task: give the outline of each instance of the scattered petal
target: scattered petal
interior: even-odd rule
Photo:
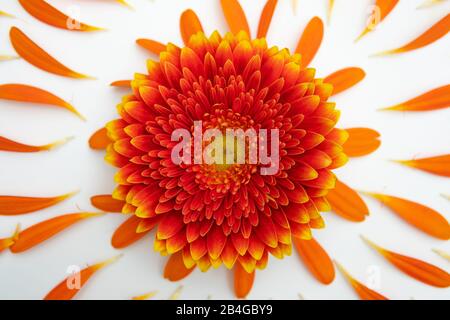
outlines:
[[[111,139],[108,137],[106,128],[101,128],[92,135],[89,140],[89,147],[95,150],[105,150],[108,146],[108,145],[112,143]]]
[[[450,274],[443,270],[435,266],[420,260],[406,256],[384,249],[367,239],[363,237],[363,240],[367,242],[370,246],[376,250],[382,255],[391,263],[401,271],[413,278],[426,284],[437,287],[446,288],[450,286]]]
[[[121,213],[123,208],[126,203],[125,201],[117,200],[113,198],[112,199],[112,195],[99,195],[91,197],[91,204],[96,208],[103,211],[108,212],[113,212]]]
[[[377,199],[387,206],[399,216],[407,222],[426,233],[439,239],[446,240],[450,239],[450,225],[444,217],[436,211],[418,203],[396,197],[381,194],[371,193],[366,193],[369,195]]]
[[[44,198],[27,197],[7,196],[0,196],[0,215],[19,215],[29,213],[47,208],[56,204],[74,195],[76,192],[59,196]]]
[[[68,110],[76,115],[83,120],[85,119],[72,105],[51,93],[42,89],[22,84],[4,84],[0,86],[0,99],[22,102],[40,104],[50,105],[63,108]]]
[[[181,16],[180,19],[180,30],[182,37],[183,40],[186,45],[188,44],[191,37],[193,35],[199,32],[203,32],[203,28],[200,21],[198,17],[194,11],[190,9],[184,11]]]
[[[348,140],[343,144],[344,152],[347,156],[352,157],[359,157],[367,155],[372,153],[378,149],[382,142],[379,140],[380,134],[376,131],[372,129],[366,128],[351,128],[349,129],[345,129],[349,135]]]
[[[129,218],[117,228],[112,237],[111,242],[112,246],[117,249],[122,249],[132,244],[141,239],[153,229],[151,228],[141,233],[137,233],[137,229],[142,219],[134,215]]]
[[[302,260],[306,265],[309,270],[314,276],[318,280],[322,283],[327,285],[333,282],[335,276],[335,272],[333,264],[329,256],[321,246],[315,239],[305,240],[300,239],[296,237],[293,237],[293,241],[300,256]]]
[[[439,88],[430,91],[424,94],[410,100],[381,110],[404,111],[429,111],[433,110],[446,108],[450,106],[450,85],[446,85]]]
[[[447,253],[441,250],[437,249],[433,249],[433,253],[434,252],[445,259],[449,261],[450,261],[450,254]]]
[[[119,80],[111,83],[110,86],[116,87],[131,88],[131,81],[133,80]]]
[[[273,15],[278,2],[278,0],[268,0],[265,5],[260,18],[258,28],[257,34],[257,38],[264,38],[268,35],[267,34]]]
[[[308,66],[315,56],[317,52],[320,47],[323,37],[324,28],[322,20],[318,17],[313,17],[310,21],[306,27],[298,43],[295,53],[301,54],[302,58],[302,67],[305,68]]]
[[[333,211],[344,218],[355,222],[359,222],[364,221],[366,216],[369,215],[369,211],[366,205],[359,195],[352,189],[337,179],[335,189],[329,191],[328,195],[326,197],[331,205]]]
[[[444,36],[449,32],[450,28],[450,14],[448,14],[429,29],[424,33],[417,38],[405,45],[399,48],[391,50],[386,51],[376,54],[376,56],[392,55],[393,54],[403,53],[421,48],[433,43],[438,40]]]
[[[140,46],[154,54],[159,56],[160,53],[166,50],[166,46],[163,44],[154,40],[146,39],[139,39],[135,42]]]
[[[250,31],[248,23],[244,12],[241,6],[237,0],[221,0],[221,4],[224,15],[226,19],[231,32],[236,35],[241,31],[246,32],[250,37]]]
[[[235,265],[234,276],[234,286],[236,297],[242,299],[246,297],[249,293],[253,286],[255,276],[255,272],[248,273],[241,265],[240,263],[236,263]]]
[[[44,151],[48,151],[66,143],[68,141],[72,139],[71,137],[47,145],[39,146],[34,146],[28,145],[13,141],[4,137],[0,136],[0,151],[16,152],[21,153],[34,153]]]
[[[19,0],[19,2],[24,9],[31,15],[42,22],[58,28],[64,29],[72,31],[98,31],[103,29],[85,24],[74,19],[66,15],[60,11],[43,0]]]
[[[390,13],[395,7],[398,4],[399,0],[377,0],[374,6],[373,5],[373,10],[371,14],[371,20],[367,22],[367,26],[356,40],[357,42],[366,35],[376,29],[376,28]]]
[[[77,274],[72,275],[66,278],[53,289],[45,296],[44,300],[71,300],[81,289],[90,278],[98,271],[118,260],[122,255],[120,255],[100,263],[93,265],[82,270]]]
[[[82,79],[93,79],[92,77],[81,74],[68,68],[56,60],[25,35],[21,30],[16,27],[12,27],[10,31],[10,40],[17,53],[24,59],[34,66],[50,73],[66,77]]]
[[[338,94],[354,86],[365,78],[366,74],[363,69],[356,67],[351,67],[342,69],[330,75],[324,79],[324,83],[328,83],[333,85],[333,95]]]
[[[335,262],[338,268],[348,281],[351,285],[362,301],[363,300],[389,300],[389,299],[369,288],[364,285],[355,279],[345,270],[343,266],[336,262]]]
[[[18,224],[13,235],[10,237],[2,239],[0,239],[0,252],[4,251],[5,249],[9,248],[17,241],[20,230],[20,224]]]
[[[132,300],[148,300],[154,297],[158,292],[159,291],[154,291],[150,292],[146,294],[138,296],[133,297]]]
[[[335,0],[329,0],[328,6],[327,17],[327,21],[328,25],[330,23],[333,10],[335,2]]]
[[[71,226],[85,219],[99,216],[103,214],[91,213],[87,213],[82,213],[68,214],[56,217],[36,224],[20,232],[17,241],[10,247],[10,251],[14,253],[20,253],[28,250],[38,245]]]
[[[437,175],[446,177],[450,177],[450,154],[443,155],[434,157],[410,160],[395,161],[407,166],[422,170]]]
[[[182,255],[182,250],[171,255],[165,267],[164,272],[164,277],[170,281],[178,281],[183,279],[192,273],[195,268],[195,266],[191,268],[187,268],[184,263]]]

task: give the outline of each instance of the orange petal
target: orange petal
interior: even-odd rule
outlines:
[[[117,249],[121,249],[127,247],[132,244],[144,237],[147,233],[151,231],[151,229],[146,230],[146,231],[141,233],[137,233],[137,229],[142,219],[134,215],[129,218],[122,224],[117,228],[112,237],[111,242],[112,246]]]
[[[148,293],[147,293],[143,295],[133,297],[132,300],[147,300],[152,298],[159,292],[155,291],[153,291]]]
[[[180,30],[184,43],[187,45],[191,36],[199,32],[203,32],[203,28],[200,21],[198,17],[194,11],[190,9],[184,11],[181,16],[180,19]]]
[[[186,267],[183,261],[182,253],[180,250],[179,252],[172,254],[169,259],[165,267],[164,272],[164,278],[168,279],[170,281],[178,281],[183,279],[189,275],[195,268],[196,267],[188,268]]]
[[[333,211],[344,218],[356,222],[360,222],[365,220],[365,216],[369,215],[369,211],[366,205],[359,195],[352,189],[343,183],[337,179],[335,189],[330,190],[326,198],[331,205]]]
[[[302,67],[305,68],[310,64],[317,52],[320,47],[323,37],[324,28],[322,20],[318,17],[313,17],[310,21],[306,27],[299,41],[295,52],[302,55]]]
[[[335,72],[324,79],[324,83],[328,83],[333,85],[333,95],[340,93],[352,87],[361,81],[365,78],[366,74],[363,69],[356,67],[350,67]]]
[[[328,285],[334,280],[335,276],[335,272],[333,264],[329,256],[316,240],[312,239],[308,240],[303,240],[293,236],[293,241],[300,256],[302,260],[306,265],[309,270],[314,276],[318,280],[322,283]]]
[[[399,48],[382,52],[376,55],[378,56],[389,55],[394,54],[403,53],[421,48],[433,43],[441,38],[447,34],[450,30],[450,14],[448,14],[429,29],[424,33],[417,38],[405,45]]]
[[[446,85],[430,91],[424,94],[410,100],[381,110],[404,111],[429,111],[433,110],[446,108],[450,106],[450,85]]]
[[[400,0],[377,0],[375,5],[373,6],[373,10],[370,17],[371,20],[366,23],[367,26],[356,40],[358,41],[367,34],[372,31],[375,30],[376,26],[384,20],[395,7]]]
[[[327,23],[329,24],[331,20],[332,12],[334,7],[335,1],[333,0],[329,0],[328,6],[327,17]]]
[[[415,202],[391,196],[381,194],[367,193],[369,195],[381,201],[385,205],[395,212],[396,214],[407,222],[426,233],[439,239],[446,240],[450,239],[450,225],[444,217],[436,211],[430,208]]]
[[[267,34],[273,15],[278,2],[278,0],[268,0],[265,5],[260,18],[259,23],[257,34],[257,38],[264,38],[268,35]]]
[[[92,149],[97,150],[105,150],[108,146],[108,145],[112,143],[111,139],[108,137],[106,128],[101,128],[92,135],[89,140],[89,145]]]
[[[119,81],[115,81],[110,84],[110,86],[117,87],[131,88],[131,81],[133,80],[117,80]]]
[[[56,60],[25,35],[21,30],[16,27],[12,27],[10,31],[10,40],[17,53],[25,60],[36,67],[48,72],[65,77],[84,79],[92,78],[74,71],[68,68]]]
[[[10,237],[2,239],[0,239],[0,252],[12,246],[17,240],[19,235],[20,229],[20,224],[18,224],[13,235]]]
[[[250,31],[248,23],[244,12],[241,6],[237,0],[221,0],[221,4],[224,15],[229,27],[231,32],[236,35],[241,31],[246,32],[250,37]]]
[[[435,266],[420,260],[406,256],[384,249],[367,239],[363,237],[365,241],[387,259],[391,263],[401,271],[417,280],[429,285],[442,288],[446,288],[450,286],[450,274],[443,270]]]
[[[114,199],[111,195],[98,195],[96,196],[91,197],[91,204],[96,208],[103,211],[108,212],[117,212],[121,214],[123,206],[127,203],[124,201]]]
[[[10,251],[14,253],[20,253],[28,250],[38,245],[62,231],[80,221],[85,219],[99,216],[102,214],[88,213],[77,213],[73,214],[69,214],[56,217],[36,224],[20,232],[18,239],[10,248]]]
[[[0,150],[3,151],[15,152],[24,153],[33,153],[43,151],[48,151],[57,147],[67,142],[67,141],[73,139],[71,138],[67,138],[63,140],[52,143],[47,145],[39,146],[33,146],[20,143],[11,140],[0,136]]]
[[[5,84],[0,86],[0,99],[10,100],[14,101],[31,103],[42,104],[50,105],[63,108],[68,110],[76,115],[83,120],[85,119],[72,105],[51,93],[36,87],[20,84]]]
[[[29,213],[47,208],[56,204],[74,195],[76,193],[69,193],[61,196],[45,198],[26,197],[8,196],[0,196],[0,215],[18,215],[22,214]]]
[[[255,276],[255,272],[248,273],[241,265],[240,263],[236,263],[235,265],[234,276],[234,285],[235,293],[237,298],[245,298],[249,293],[253,286]]]
[[[85,284],[96,272],[105,267],[118,260],[122,256],[120,255],[100,263],[93,265],[82,270],[78,273],[70,276],[65,279],[60,283],[45,296],[44,300],[71,300],[80,290]]]
[[[351,285],[362,301],[363,300],[389,300],[389,299],[369,288],[364,285],[352,277],[339,263],[335,262],[338,268],[348,281]]]
[[[402,164],[438,175],[446,177],[450,177],[450,154],[439,156],[428,158],[418,159],[414,160],[396,161]]]
[[[72,31],[94,31],[103,30],[100,28],[94,27],[80,22],[66,15],[55,8],[46,2],[42,0],[19,0],[19,2],[24,9],[31,15],[40,21],[58,28],[64,29]]]
[[[376,131],[372,129],[366,128],[352,128],[348,129],[344,129],[348,132],[349,136],[348,140],[343,144],[344,152],[348,157],[359,157],[367,155],[377,150],[381,144],[381,141],[379,140],[380,134]]]
[[[139,39],[135,42],[140,46],[154,54],[158,55],[166,50],[166,46],[163,44],[154,40],[146,39]]]

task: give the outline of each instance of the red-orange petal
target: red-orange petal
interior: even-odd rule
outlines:
[[[44,300],[71,300],[80,290],[85,284],[96,272],[105,267],[118,260],[122,256],[120,255],[118,256],[97,264],[95,264],[82,270],[78,273],[70,276],[65,279],[49,292],[44,298]]]
[[[450,30],[450,14],[448,14],[429,29],[424,33],[417,38],[405,45],[399,48],[386,51],[382,52],[376,55],[388,55],[402,53],[415,50],[426,46],[433,43],[441,38],[447,34]]]
[[[183,259],[182,250],[171,255],[165,267],[164,272],[164,277],[170,281],[178,281],[183,279],[193,272],[192,271],[196,268],[195,267],[187,268],[184,263]]]
[[[13,46],[17,53],[25,60],[36,67],[47,72],[66,77],[84,79],[93,78],[74,71],[62,64],[51,56],[35,43],[19,29],[16,27],[12,27],[10,31],[10,39]]]
[[[166,50],[166,46],[163,44],[157,41],[149,39],[137,39],[136,42],[138,45],[151,52],[159,56],[160,53],[165,51]]]
[[[278,0],[268,0],[265,5],[260,18],[258,28],[257,34],[257,38],[263,38],[267,36],[267,34],[273,15],[278,2]]]
[[[338,268],[348,281],[351,285],[362,301],[363,300],[389,300],[389,299],[380,294],[364,285],[360,282],[355,279],[347,272],[343,266],[336,262],[336,264]]]
[[[180,19],[180,32],[182,36],[183,42],[187,45],[191,36],[199,32],[203,32],[203,28],[201,23],[198,17],[194,11],[190,9],[184,11],[181,16]]]
[[[244,12],[241,6],[237,0],[221,0],[222,10],[231,32],[236,35],[241,31],[246,32],[250,37],[250,31],[248,23]]]
[[[24,9],[31,15],[42,22],[55,27],[67,30],[74,31],[97,31],[102,29],[85,24],[74,19],[61,12],[43,0],[19,0],[19,2]]]
[[[428,111],[446,108],[450,106],[450,85],[444,85],[444,86],[437,88],[405,102],[386,108],[380,110],[405,111],[413,111],[417,112],[422,111]]]
[[[110,86],[120,88],[131,88],[131,84],[132,80],[118,80],[116,81],[112,81],[114,82],[110,83]]]
[[[94,217],[100,216],[101,214],[82,212],[84,213],[78,213],[62,215],[36,224],[20,232],[17,241],[10,247],[10,251],[14,253],[20,253],[28,250],[40,244],[71,226],[83,220]]]
[[[305,264],[309,270],[314,276],[318,280],[322,283],[327,285],[334,281],[335,276],[335,272],[333,263],[329,256],[316,240],[312,239],[308,240],[303,240],[293,236],[293,241],[296,248],[302,260]]]
[[[42,89],[35,87],[27,85],[21,84],[4,84],[0,86],[0,99],[22,102],[40,104],[50,105],[66,109],[73,113],[83,120],[85,119],[72,105],[51,93]]]
[[[387,195],[372,193],[367,194],[379,200],[397,214],[397,215],[410,224],[428,234],[439,239],[446,240],[450,239],[450,225],[444,217],[436,211],[430,208],[418,203],[400,198]]]
[[[396,161],[404,165],[425,171],[437,175],[446,177],[450,177],[450,153],[445,155],[437,156],[433,157],[411,160]]]
[[[0,216],[3,215],[9,216],[10,215],[17,215],[29,213],[44,209],[54,205],[74,195],[76,193],[71,193],[63,195],[54,197],[41,198],[31,197],[5,196],[0,195]]]
[[[315,56],[321,44],[323,38],[324,28],[322,20],[318,17],[313,17],[310,21],[306,27],[299,41],[295,52],[302,55],[302,67],[305,68],[308,66]]]
[[[255,272],[248,273],[241,265],[240,263],[236,263],[235,265],[234,272],[234,284],[235,294],[237,298],[241,298],[242,299],[246,297],[249,293],[251,290],[253,286],[255,276]]]
[[[365,220],[365,218],[369,213],[368,207],[366,205],[359,195],[352,189],[345,184],[338,180],[337,179],[335,189],[330,190],[326,197],[331,205],[333,211],[344,218],[356,222],[360,222]]]
[[[450,274],[443,270],[435,266],[423,261],[387,250],[379,246],[367,239],[363,238],[368,244],[376,250],[392,264],[404,273],[417,280],[434,287],[446,288],[450,286]]]
[[[370,18],[371,20],[366,23],[367,26],[356,40],[358,41],[367,34],[375,29],[377,25],[381,23],[389,14],[395,7],[400,0],[377,0],[374,6],[373,5],[373,10]]]
[[[366,74],[363,69],[356,67],[349,67],[335,72],[324,79],[324,83],[328,83],[333,85],[333,95],[338,94],[352,87],[361,81],[365,78]]]
[[[376,151],[380,147],[381,143],[379,139],[380,135],[377,131],[367,128],[348,128],[350,129],[345,129],[349,135],[348,140],[343,144],[344,152],[347,156],[352,157],[359,157],[367,155],[372,153]]]
[[[132,244],[143,238],[147,233],[151,231],[151,229],[147,230],[138,234],[137,229],[142,219],[134,215],[129,218],[117,228],[112,237],[111,242],[112,246],[117,249],[121,249],[127,247]]]
[[[113,198],[112,195],[98,195],[91,197],[91,204],[96,208],[103,211],[108,212],[116,212],[121,213],[123,208],[126,203],[125,201],[119,200]]]
[[[92,149],[97,150],[105,150],[108,146],[108,145],[112,143],[111,139],[108,137],[108,133],[106,128],[102,128],[98,130],[90,137],[89,141],[89,145]]]
[[[23,153],[34,153],[44,151],[48,151],[57,147],[67,142],[72,138],[67,138],[63,140],[59,141],[46,145],[38,146],[34,146],[21,143],[13,141],[7,138],[0,136],[0,151],[16,152]]]

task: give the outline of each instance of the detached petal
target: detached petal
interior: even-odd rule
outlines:
[[[76,193],[71,193],[63,195],[54,197],[44,198],[26,197],[8,196],[0,196],[0,215],[17,215],[29,213],[36,211],[41,210],[54,205],[74,195]]]
[[[323,38],[324,28],[322,20],[318,17],[313,17],[310,21],[306,27],[299,41],[295,53],[302,54],[302,67],[305,68],[308,66],[315,56],[321,44]]]
[[[106,149],[113,141],[108,137],[108,133],[107,129],[103,127],[95,132],[90,138],[89,141],[89,147],[95,150],[106,150]]]
[[[200,21],[198,17],[194,11],[190,9],[184,11],[181,16],[180,19],[180,30],[183,40],[187,46],[191,37],[191,36],[199,32],[203,32],[203,28]]]
[[[445,155],[428,158],[418,159],[414,160],[396,161],[402,164],[438,175],[446,177],[450,177],[450,154]]]
[[[139,39],[135,42],[140,46],[154,54],[159,56],[160,53],[165,51],[166,50],[166,46],[163,44],[154,40],[148,39]]]
[[[264,38],[268,35],[267,34],[273,15],[278,2],[278,0],[268,0],[265,5],[260,18],[259,23],[257,34],[257,38]]]
[[[330,190],[326,198],[331,205],[333,211],[344,218],[355,222],[359,222],[364,221],[366,216],[369,215],[369,211],[366,205],[359,195],[352,189],[340,181],[338,179],[336,182],[336,186],[334,189]]]
[[[246,32],[250,37],[250,31],[248,23],[244,12],[241,6],[237,0],[221,0],[221,4],[223,12],[231,32],[236,35],[241,31]]]
[[[183,279],[193,272],[192,271],[196,268],[195,267],[189,268],[186,267],[183,260],[182,252],[180,250],[179,252],[172,254],[169,259],[165,267],[164,272],[164,278],[168,279],[170,281],[178,281]]]
[[[14,233],[11,237],[0,239],[0,252],[4,251],[5,249],[9,248],[17,241],[20,230],[20,224],[18,224]]]
[[[366,128],[351,128],[349,129],[345,129],[349,135],[348,140],[343,144],[344,152],[347,156],[352,157],[359,157],[367,155],[372,153],[378,149],[382,142],[379,140],[380,134],[376,131],[372,129]]]
[[[450,106],[450,85],[446,85],[430,91],[408,101],[386,108],[381,110],[396,111],[413,111],[417,112],[422,111],[429,111],[433,110],[446,108]]]
[[[39,146],[33,146],[13,141],[4,137],[0,137],[0,150],[3,151],[13,152],[26,153],[34,153],[44,151],[48,151],[53,149],[63,144],[72,139],[73,138],[67,138],[63,140],[52,143],[47,145]]]
[[[126,203],[125,201],[119,200],[112,198],[112,195],[99,195],[91,197],[91,204],[96,208],[103,211],[108,212],[116,212],[121,213],[123,208]]]
[[[377,0],[373,8],[374,8],[371,14],[371,21],[367,22],[367,26],[356,40],[358,41],[367,34],[375,29],[377,25],[381,23],[389,14],[395,7],[398,4],[399,0]]]
[[[335,72],[324,79],[324,83],[328,83],[333,85],[333,95],[340,93],[352,87],[361,81],[365,78],[366,74],[363,69],[356,67],[350,67]]]
[[[255,276],[255,272],[248,273],[241,265],[240,263],[236,263],[235,265],[234,274],[234,285],[235,293],[237,298],[244,299],[249,293],[253,286]]]

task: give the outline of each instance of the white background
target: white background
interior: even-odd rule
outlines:
[[[72,103],[89,121],[83,122],[68,112],[52,108],[0,101],[0,135],[22,142],[39,145],[70,136],[76,137],[70,143],[52,152],[36,154],[0,153],[0,195],[52,196],[80,189],[75,197],[50,209],[19,217],[0,217],[0,237],[8,237],[20,220],[23,228],[57,215],[84,210],[93,210],[89,203],[89,196],[112,192],[114,169],[103,162],[103,153],[90,150],[87,144],[88,137],[107,121],[115,117],[115,107],[124,91],[107,87],[111,81],[131,78],[134,72],[145,72],[145,60],[151,56],[134,43],[135,39],[143,37],[182,44],[178,28],[181,11],[192,7],[198,14],[207,32],[227,30],[218,0],[183,0],[171,1],[129,0],[136,7],[134,11],[108,1],[70,0],[48,1],[67,13],[79,11],[83,22],[107,28],[107,32],[79,33],[60,30],[41,23],[26,13],[15,0],[3,0],[0,9],[15,15],[18,19],[0,18],[0,54],[15,54],[7,36],[11,26],[16,25],[55,57],[74,70],[97,77],[96,81],[67,79],[46,73],[21,60],[0,63],[0,83],[23,83],[38,86],[51,91]],[[337,0],[330,26],[326,26],[324,43],[312,64],[320,77],[347,66],[361,66],[367,73],[366,79],[355,88],[334,98],[342,112],[340,127],[368,126],[382,133],[382,146],[376,153],[364,158],[351,160],[347,166],[337,172],[341,179],[356,189],[381,192],[415,200],[436,209],[450,220],[449,201],[441,197],[441,193],[450,194],[450,180],[400,166],[388,160],[440,155],[450,151],[450,110],[413,114],[380,112],[376,109],[398,103],[449,82],[449,36],[419,51],[385,58],[368,58],[371,54],[400,46],[419,35],[450,11],[450,2],[429,9],[415,10],[422,0],[402,1],[376,31],[355,45],[354,40],[364,27],[372,0]],[[314,234],[321,244],[358,279],[367,283],[373,270],[379,270],[380,284],[378,291],[393,299],[450,299],[450,289],[437,289],[418,282],[402,274],[360,240],[360,233],[392,250],[423,259],[450,271],[449,263],[432,252],[432,247],[450,251],[448,243],[431,238],[411,227],[373,199],[365,198],[372,214],[364,223],[358,224],[348,222],[331,213],[325,213],[327,228]],[[110,244],[110,238],[115,229],[125,218],[116,213],[80,223],[32,250],[19,255],[3,252],[0,256],[0,299],[40,299],[65,277],[69,265],[85,266],[119,254]],[[152,238],[148,238],[126,249],[121,260],[95,275],[76,298],[83,299],[126,299],[155,290],[160,291],[155,298],[167,299],[180,284],[167,282],[161,275],[166,259],[153,251]],[[254,287],[248,298],[263,299],[298,299],[300,293],[305,299],[355,299],[356,295],[339,273],[332,285],[325,286],[317,282],[307,271],[295,253],[282,261],[271,257],[267,270],[257,273]],[[294,49],[300,35],[310,18],[316,15],[326,19],[326,0],[299,0],[295,15],[290,0],[280,0],[268,36],[268,43]],[[185,286],[179,298],[194,299],[233,299],[232,274],[223,267],[204,274],[197,270],[180,283]],[[255,32],[264,1],[242,0],[252,31]]]

